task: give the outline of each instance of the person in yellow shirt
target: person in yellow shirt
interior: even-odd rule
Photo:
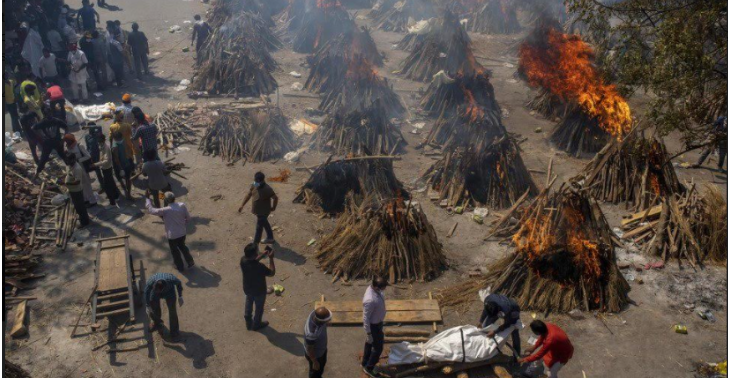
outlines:
[[[122,134],[125,150],[125,156],[130,157],[134,156],[134,150],[131,138],[132,132],[131,125],[124,122],[125,111],[121,109],[115,111],[114,116],[114,123],[110,127],[110,135],[113,135],[118,132]]]
[[[21,83],[21,85],[23,96],[23,101],[29,112],[34,112],[38,116],[39,120],[44,120],[44,115],[42,111],[43,102],[42,102],[40,93],[34,83],[28,84],[23,88]]]
[[[16,81],[10,77],[9,73],[3,72],[3,79],[4,83],[3,90],[3,95],[4,99],[3,106],[3,114],[8,113],[11,119],[12,127],[13,132],[18,132],[22,134],[22,129],[19,120],[19,116],[15,93]]]

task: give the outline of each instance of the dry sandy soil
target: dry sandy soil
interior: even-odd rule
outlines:
[[[332,278],[319,271],[312,257],[316,246],[306,246],[311,238],[317,239],[333,227],[333,220],[322,220],[292,202],[296,188],[308,175],[285,162],[228,166],[218,159],[204,156],[192,145],[175,158],[192,168],[184,172],[188,180],[174,181],[174,192],[187,204],[194,219],[189,229],[188,242],[198,266],[180,276],[184,284],[186,304],[179,309],[182,337],[179,343],[166,342],[156,335],[153,339],[142,330],[147,318],[141,308],[137,314],[140,321],[124,333],[126,337],[152,340],[149,346],[135,352],[107,354],[104,348],[92,352],[92,348],[107,338],[105,333],[69,338],[70,329],[93,285],[94,238],[129,233],[133,258],[144,262],[147,274],[174,271],[160,219],[143,214],[142,188],[134,191],[137,201],[122,201],[122,209],[95,209],[93,228],[76,232],[76,239],[65,253],[49,251],[43,267],[47,276],[32,293],[40,298],[30,303],[30,335],[20,340],[4,339],[5,356],[25,367],[35,377],[306,377],[301,330],[314,301],[323,295],[332,300],[360,300],[366,284],[360,281],[349,287],[330,283]],[[727,357],[727,268],[711,266],[701,271],[680,270],[673,261],[664,271],[639,273],[645,284],[632,283],[631,298],[638,304],[619,314],[605,316],[605,322],[589,314],[582,321],[552,314],[547,319],[564,327],[576,346],[574,357],[563,371],[566,377],[691,377],[695,361],[719,362]],[[134,94],[135,103],[150,113],[162,111],[168,104],[190,101],[172,88],[181,80],[192,77],[193,54],[180,51],[189,43],[191,24],[183,23],[197,13],[203,14],[208,6],[191,0],[108,0],[116,9],[99,9],[102,21],[119,18],[126,27],[137,21],[150,39],[153,76],[142,82],[131,80],[125,90]],[[277,276],[272,281],[287,287],[284,296],[268,298],[266,317],[272,325],[261,333],[246,332],[243,319],[243,298],[239,260],[254,231],[254,217],[235,212],[256,170],[272,175],[285,168],[295,171],[289,182],[273,185],[282,202],[271,221],[278,228]],[[522,156],[529,169],[544,170],[551,158],[555,158],[555,171],[563,181],[579,171],[586,161],[567,157],[548,146],[546,133],[534,133],[535,127],[550,130],[552,122],[530,115],[524,105],[531,93],[524,83],[513,79],[517,59],[507,54],[508,44],[518,37],[474,36],[474,49],[494,75],[492,79],[508,130],[526,137]],[[449,215],[417,192],[417,196],[445,247],[452,268],[432,283],[407,285],[388,291],[390,298],[425,298],[428,293],[464,280],[467,272],[505,255],[509,248],[483,240],[488,227],[475,224],[464,215]],[[365,336],[359,327],[331,328],[327,377],[360,377],[358,358]],[[389,78],[414,112],[410,122],[422,121],[416,114],[417,102],[410,94],[425,85],[393,76],[405,54],[392,48],[399,34],[374,31],[373,35],[388,60],[381,73]],[[421,137],[404,124],[403,129],[409,144],[403,159],[395,163],[396,175],[409,186],[433,160],[413,148]],[[305,56],[286,49],[274,55],[282,67],[276,74],[282,93],[291,93],[291,83],[304,81],[287,75],[294,70],[306,75]],[[678,170],[680,178],[719,186],[726,193],[727,177],[710,170]],[[304,118],[304,109],[317,106],[317,100],[278,96],[287,116]],[[469,313],[446,312],[443,327],[477,322],[480,306],[476,298]],[[711,305],[718,322],[706,322],[684,306],[689,303]],[[312,165],[326,159],[326,155],[310,151],[297,166]],[[109,89],[97,102],[119,101],[123,90]],[[607,204],[603,208],[614,227],[623,212]],[[679,322],[688,326],[689,335],[675,334],[671,327]],[[680,151],[676,138],[667,138],[670,151]],[[170,34],[167,29],[175,24],[184,27],[181,33]],[[456,221],[459,225],[453,238],[445,237]],[[689,153],[678,161],[694,161],[698,155]],[[642,260],[641,256],[620,253],[622,258]],[[534,179],[541,184],[545,177],[536,172]],[[221,193],[223,199],[215,202],[209,197]],[[532,314],[524,312],[522,321],[529,322]],[[77,7],[81,0],[70,0],[70,5]],[[427,131],[433,120],[424,119]]]

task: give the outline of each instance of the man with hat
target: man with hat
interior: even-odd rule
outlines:
[[[322,378],[324,370],[327,360],[327,346],[328,342],[327,331],[327,327],[332,318],[332,313],[325,307],[319,307],[310,314],[305,324],[304,333],[304,337],[305,357],[309,364],[309,378]]]
[[[166,235],[174,262],[177,270],[181,272],[185,270],[185,266],[183,260],[183,256],[188,265],[188,268],[192,268],[195,264],[194,260],[190,253],[188,248],[185,243],[187,231],[187,225],[190,221],[191,217],[184,203],[180,202],[176,202],[173,192],[164,192],[164,202],[165,206],[161,208],[155,208],[150,199],[149,189],[146,193],[146,207],[150,215],[160,216],[163,220]]]
[[[77,44],[74,43],[69,45],[69,51],[67,59],[71,70],[69,77],[71,83],[71,87],[75,102],[76,101],[88,101],[88,96],[87,81],[89,77],[88,73],[86,69],[89,63],[85,53],[83,51],[79,50]]]

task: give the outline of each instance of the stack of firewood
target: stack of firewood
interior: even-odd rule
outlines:
[[[433,0],[404,0],[390,4],[382,4],[375,19],[376,24],[378,28],[386,31],[401,32],[406,32],[411,25],[416,22],[432,18],[438,16],[438,8]]]
[[[399,129],[391,123],[383,106],[375,103],[373,106],[362,111],[357,110],[338,112],[328,115],[311,137],[312,146],[319,150],[330,150],[337,155],[359,155],[376,154],[391,155],[396,152],[398,147],[406,144],[405,140]]]
[[[479,289],[490,288],[491,292],[505,295],[516,300],[522,309],[565,313],[577,308],[583,311],[619,312],[629,301],[628,294],[630,287],[619,270],[613,248],[617,241],[596,201],[589,197],[580,187],[567,186],[554,193],[542,192],[522,215],[517,232],[513,235],[512,240],[516,247],[516,252],[487,267],[487,276],[444,290],[440,304],[448,306],[458,306],[471,301]]]
[[[345,10],[337,0],[318,0],[316,6],[306,11],[302,19],[302,23],[297,30],[291,31],[292,35],[293,51],[301,53],[312,53],[325,44],[345,31],[350,30],[356,26],[346,9]]]
[[[501,121],[501,115],[498,109],[471,104],[462,104],[453,112],[444,114],[435,123],[426,138],[425,143],[434,147],[439,147],[448,150],[452,150],[459,147],[470,146],[478,150],[482,150],[493,142],[494,138],[500,138],[508,133]]]
[[[284,10],[277,17],[277,34],[289,34],[293,35],[301,28],[306,12],[316,6],[318,0],[288,0],[288,3]]]
[[[727,203],[722,193],[713,185],[708,185],[704,194],[699,193],[694,185],[684,194],[670,194],[663,197],[660,204],[635,213],[622,220],[622,227],[625,232],[621,238],[634,241],[647,255],[659,257],[666,261],[671,258],[677,259],[680,263],[685,260],[694,267],[700,266],[703,262],[726,263],[727,259]]]
[[[484,71],[479,71],[469,75],[459,72],[451,78],[445,72],[437,74],[435,79],[429,85],[421,101],[421,107],[431,115],[439,116],[445,113],[454,112],[457,108],[463,104],[469,104],[478,106],[492,110],[498,114],[501,112],[495,96],[493,87],[489,79],[489,75]]]
[[[195,91],[218,95],[250,96],[255,97],[273,92],[277,87],[277,83],[272,74],[273,70],[277,67],[277,63],[271,55],[270,50],[280,47],[281,43],[271,32],[265,22],[260,16],[248,12],[244,12],[230,20],[222,27],[215,30],[201,49],[198,58],[196,73],[190,88]]]
[[[399,198],[380,201],[369,198],[359,205],[350,200],[345,212],[339,219],[332,233],[322,239],[316,255],[321,269],[334,276],[333,281],[341,278],[345,281],[358,278],[370,278],[376,275],[389,278],[390,283],[401,281],[425,281],[438,276],[447,264],[442,245],[439,241],[436,233],[417,203]]]
[[[258,162],[281,157],[288,152],[296,148],[296,137],[289,127],[286,118],[279,107],[268,107],[255,109],[249,111],[243,110],[222,112],[209,126],[202,137],[198,148],[208,155],[219,156],[231,165],[240,160]]]
[[[158,135],[158,139],[159,149],[164,150],[165,154],[174,149],[178,146],[185,143],[192,144],[197,143],[197,132],[191,128],[187,121],[187,117],[186,110],[180,111],[174,108],[169,108],[163,112],[156,115],[154,122],[157,126],[159,130]]]
[[[351,195],[351,200],[359,204],[366,195],[373,197],[379,200],[398,197],[409,198],[409,195],[395,175],[391,157],[375,156],[358,156],[335,161],[328,160],[313,171],[308,181],[297,190],[294,202],[306,204],[309,211],[322,212],[329,214],[336,214],[344,211],[347,197]]]
[[[522,28],[517,18],[515,2],[508,0],[486,0],[486,2],[468,15],[467,29],[472,32],[487,34],[512,34],[519,33]]]
[[[207,19],[212,28],[218,28],[226,24],[232,18],[241,13],[246,12],[258,15],[265,21],[268,26],[273,26],[273,22],[271,18],[274,14],[279,13],[287,4],[286,0],[217,0],[209,11]]]

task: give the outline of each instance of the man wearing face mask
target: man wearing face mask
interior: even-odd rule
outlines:
[[[326,307],[319,307],[310,314],[305,324],[304,332],[305,356],[309,364],[309,378],[322,378],[327,360],[327,345],[328,341],[327,334],[327,327],[332,318],[331,312]]]
[[[184,203],[175,201],[175,195],[171,192],[164,193],[164,201],[165,207],[159,208],[154,207],[149,197],[151,192],[147,190],[146,207],[150,215],[158,216],[162,218],[164,223],[166,235],[174,262],[177,270],[181,272],[185,270],[185,266],[183,262],[183,256],[188,265],[188,269],[196,265],[185,242],[187,230],[187,225],[190,221],[191,217]]]
[[[367,336],[364,351],[362,363],[363,370],[369,377],[379,377],[380,373],[376,365],[378,362],[383,351],[384,341],[383,321],[386,315],[386,309],[385,300],[383,292],[388,285],[387,281],[383,277],[374,277],[363,298],[363,325]]]
[[[249,192],[244,199],[242,204],[237,211],[240,213],[249,200],[252,200],[252,213],[256,216],[257,220],[255,235],[253,244],[257,245],[261,242],[262,232],[266,230],[267,238],[261,243],[268,244],[272,244],[275,242],[273,232],[268,220],[268,216],[277,208],[278,202],[278,198],[274,191],[265,181],[265,175],[261,172],[256,172],[254,176],[254,183],[252,184]]]

